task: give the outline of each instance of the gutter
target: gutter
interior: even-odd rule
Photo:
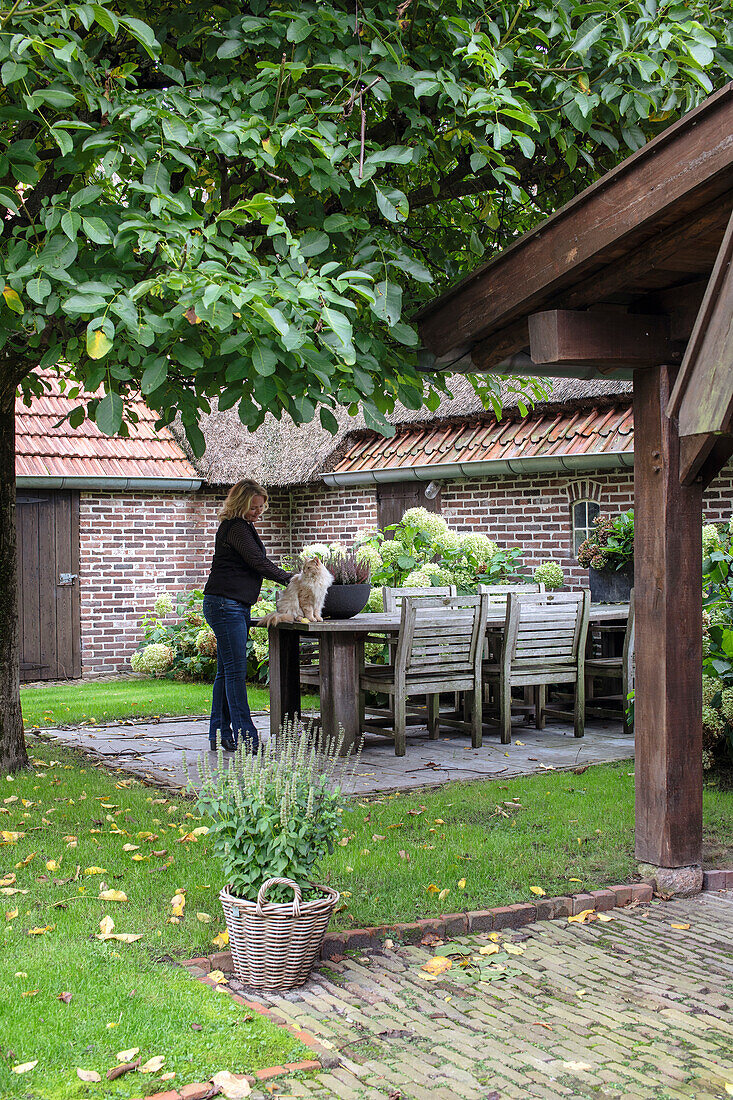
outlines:
[[[96,490],[116,490],[171,491],[194,492],[202,487],[202,479],[168,478],[147,478],[143,477],[133,478],[105,476],[96,477],[82,476],[75,477],[71,476],[17,476],[15,486],[19,489],[44,489],[48,490],[69,489],[98,491]]]
[[[319,474],[328,487],[343,487],[391,483],[407,481],[428,481],[485,476],[506,476],[512,474],[533,474],[551,472],[587,472],[598,469],[607,469],[623,467],[631,468],[634,462],[633,452],[613,452],[615,453],[560,456],[540,456],[521,459],[498,460],[442,464],[340,473],[330,472]]]

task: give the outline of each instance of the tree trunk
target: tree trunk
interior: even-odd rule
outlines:
[[[17,557],[16,539],[15,489],[15,394],[13,389],[0,398],[0,774],[15,771],[27,765],[20,697],[19,662]]]

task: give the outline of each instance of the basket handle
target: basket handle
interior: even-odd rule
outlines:
[[[302,898],[302,894],[299,886],[292,880],[285,878],[271,878],[263,883],[258,893],[256,905],[256,914],[260,917],[264,916],[263,907],[267,891],[274,885],[280,884],[291,887],[294,893],[293,902],[293,915],[296,919],[300,917],[300,905]]]

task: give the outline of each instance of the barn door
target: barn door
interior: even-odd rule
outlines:
[[[398,523],[405,511],[410,508],[419,506],[425,508],[429,511],[439,513],[441,509],[440,504],[440,495],[430,500],[425,495],[425,484],[418,482],[400,482],[396,483],[380,484],[377,491],[378,521],[378,526],[382,529],[387,526]],[[388,537],[393,537],[393,532],[388,532]]]
[[[67,491],[18,490],[16,501],[18,556],[20,651],[20,682],[76,678],[81,675],[80,639],[79,562],[79,493]]]

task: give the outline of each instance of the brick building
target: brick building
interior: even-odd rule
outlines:
[[[155,432],[153,415],[140,404],[128,438],[107,438],[88,420],[74,431],[63,418],[74,406],[49,375],[49,395],[17,408],[17,471],[21,601],[22,679],[49,679],[125,671],[140,637],[139,620],[160,593],[202,588],[210,563],[218,508],[226,488],[241,476],[255,477],[270,488],[270,507],[259,527],[271,557],[289,557],[309,541],[350,541],[360,529],[394,523],[406,508],[419,503],[441,512],[457,531],[481,530],[503,546],[520,546],[529,569],[550,557],[562,563],[569,584],[587,584],[587,573],[576,565],[574,551],[597,511],[619,512],[633,505],[633,420],[629,383],[556,379],[549,398],[523,419],[514,396],[507,394],[502,421],[484,411],[472,388],[460,375],[450,380],[451,394],[435,413],[398,409],[394,416],[396,436],[386,440],[338,409],[340,428],[335,438],[314,423],[301,428],[269,417],[258,431],[247,434],[234,410],[201,418],[208,449],[200,461],[186,456],[184,441],[166,430]],[[728,518],[733,510],[733,467],[728,466],[706,493],[706,517],[713,522]]]

